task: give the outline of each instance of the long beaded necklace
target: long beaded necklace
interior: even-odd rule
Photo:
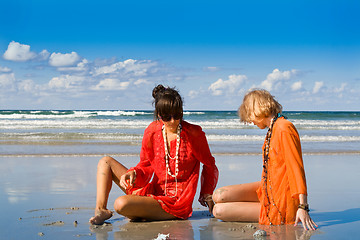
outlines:
[[[287,118],[279,113],[278,113],[275,117],[271,119],[271,123],[265,138],[265,145],[263,153],[263,161],[264,177],[263,175],[264,183],[263,188],[264,190],[267,202],[265,205],[266,209],[266,215],[270,223],[270,225],[274,225],[272,223],[269,215],[270,211],[270,206],[273,205],[277,210],[280,216],[281,220],[281,224],[284,224],[285,220],[283,217],[281,212],[275,203],[275,202],[273,198],[271,182],[270,177],[268,170],[269,153],[270,147],[270,142],[272,134],[273,127],[276,120],[281,117],[285,118]],[[270,201],[270,199],[268,191],[268,184],[269,184],[271,199]],[[271,205],[271,200],[273,203]]]
[[[167,191],[167,183],[168,175],[174,178],[175,178],[175,184],[176,182],[175,188],[176,188],[175,193],[176,194],[168,197],[176,197],[177,193],[177,178],[179,171],[178,165],[179,161],[179,156],[180,138],[181,128],[181,124],[179,124],[177,128],[176,148],[176,153],[175,157],[171,157],[169,150],[168,152],[167,141],[167,137],[165,129],[165,127],[163,124],[162,131],[164,142],[165,157],[166,171],[165,190],[165,196],[168,196]],[[175,173],[173,174],[172,175],[171,170],[169,164],[169,158],[173,160],[175,160]]]

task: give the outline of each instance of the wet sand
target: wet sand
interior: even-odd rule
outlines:
[[[360,191],[356,180],[360,178],[360,154],[333,154],[329,155],[304,155],[304,160],[308,184],[309,200],[312,217],[320,227],[315,231],[304,231],[301,226],[264,226],[253,223],[226,223],[211,217],[209,213],[197,201],[198,195],[196,195],[193,206],[194,210],[193,216],[187,220],[177,221],[149,222],[131,222],[116,213],[105,225],[93,226],[88,223],[88,219],[93,215],[93,208],[95,203],[96,183],[96,167],[99,156],[77,157],[42,156],[32,157],[19,156],[15,157],[0,157],[0,200],[1,208],[0,229],[0,239],[156,239],[159,234],[169,235],[169,239],[254,239],[253,235],[257,230],[262,229],[266,231],[268,236],[262,239],[345,239],[359,236],[360,222]],[[261,155],[215,155],[220,172],[218,187],[233,184],[256,181],[260,179],[261,169]],[[138,156],[114,156],[128,167],[135,165],[138,161]],[[114,200],[123,193],[114,185],[109,201],[109,209],[112,209]]]

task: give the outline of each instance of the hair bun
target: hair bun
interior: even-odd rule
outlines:
[[[159,94],[159,93],[163,93],[165,90],[166,88],[162,85],[160,84],[156,86],[153,90],[152,95],[155,100]]]

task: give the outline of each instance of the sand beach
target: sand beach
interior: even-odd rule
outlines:
[[[253,234],[260,229],[266,230],[267,235],[264,239],[339,239],[358,238],[360,226],[360,189],[356,180],[360,177],[360,124],[359,112],[286,112],[289,120],[293,122],[298,130],[301,138],[311,212],[311,216],[320,227],[315,231],[304,231],[301,226],[260,226],[255,223],[230,223],[220,221],[214,218],[198,203],[196,194],[193,204],[193,216],[187,220],[181,221],[151,222],[130,222],[125,218],[115,213],[113,217],[102,226],[92,226],[87,222],[94,212],[96,193],[96,171],[98,160],[105,155],[111,155],[128,167],[138,164],[143,131],[153,119],[153,111],[5,111],[0,111],[0,124],[3,128],[0,132],[0,204],[1,208],[0,229],[0,240],[45,239],[156,239],[159,234],[168,235],[168,239],[254,239]],[[220,172],[218,187],[234,184],[259,181],[262,169],[261,148],[266,132],[254,126],[240,123],[236,111],[185,111],[185,120],[203,127]],[[113,200],[124,194],[114,185],[110,195],[108,208],[113,209]]]
[[[318,223],[319,229],[315,231],[304,231],[301,226],[264,226],[253,223],[231,223],[219,221],[211,216],[197,201],[197,195],[193,204],[193,216],[187,220],[156,222],[130,222],[125,218],[115,213],[113,217],[103,225],[93,226],[88,223],[88,219],[92,216],[95,202],[96,182],[96,169],[97,161],[101,156],[36,156],[26,157],[4,156],[0,157],[0,200],[2,216],[0,220],[0,239],[155,239],[161,234],[168,235],[168,239],[254,239],[253,234],[259,229],[265,230],[267,235],[264,239],[345,239],[358,236],[360,227],[360,191],[356,181],[359,176],[360,162],[359,154],[304,154],[304,162],[307,176],[311,214],[312,218]],[[218,187],[238,183],[255,181],[260,178],[261,168],[261,155],[257,154],[215,155],[220,172]],[[137,163],[138,156],[120,156],[113,156],[129,167]],[[112,204],[117,197],[124,194],[114,185],[109,202],[109,208],[112,209]]]

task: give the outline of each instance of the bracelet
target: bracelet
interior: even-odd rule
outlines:
[[[311,211],[309,209],[309,205],[307,204],[299,204],[298,207],[300,209],[302,209],[308,212]]]

